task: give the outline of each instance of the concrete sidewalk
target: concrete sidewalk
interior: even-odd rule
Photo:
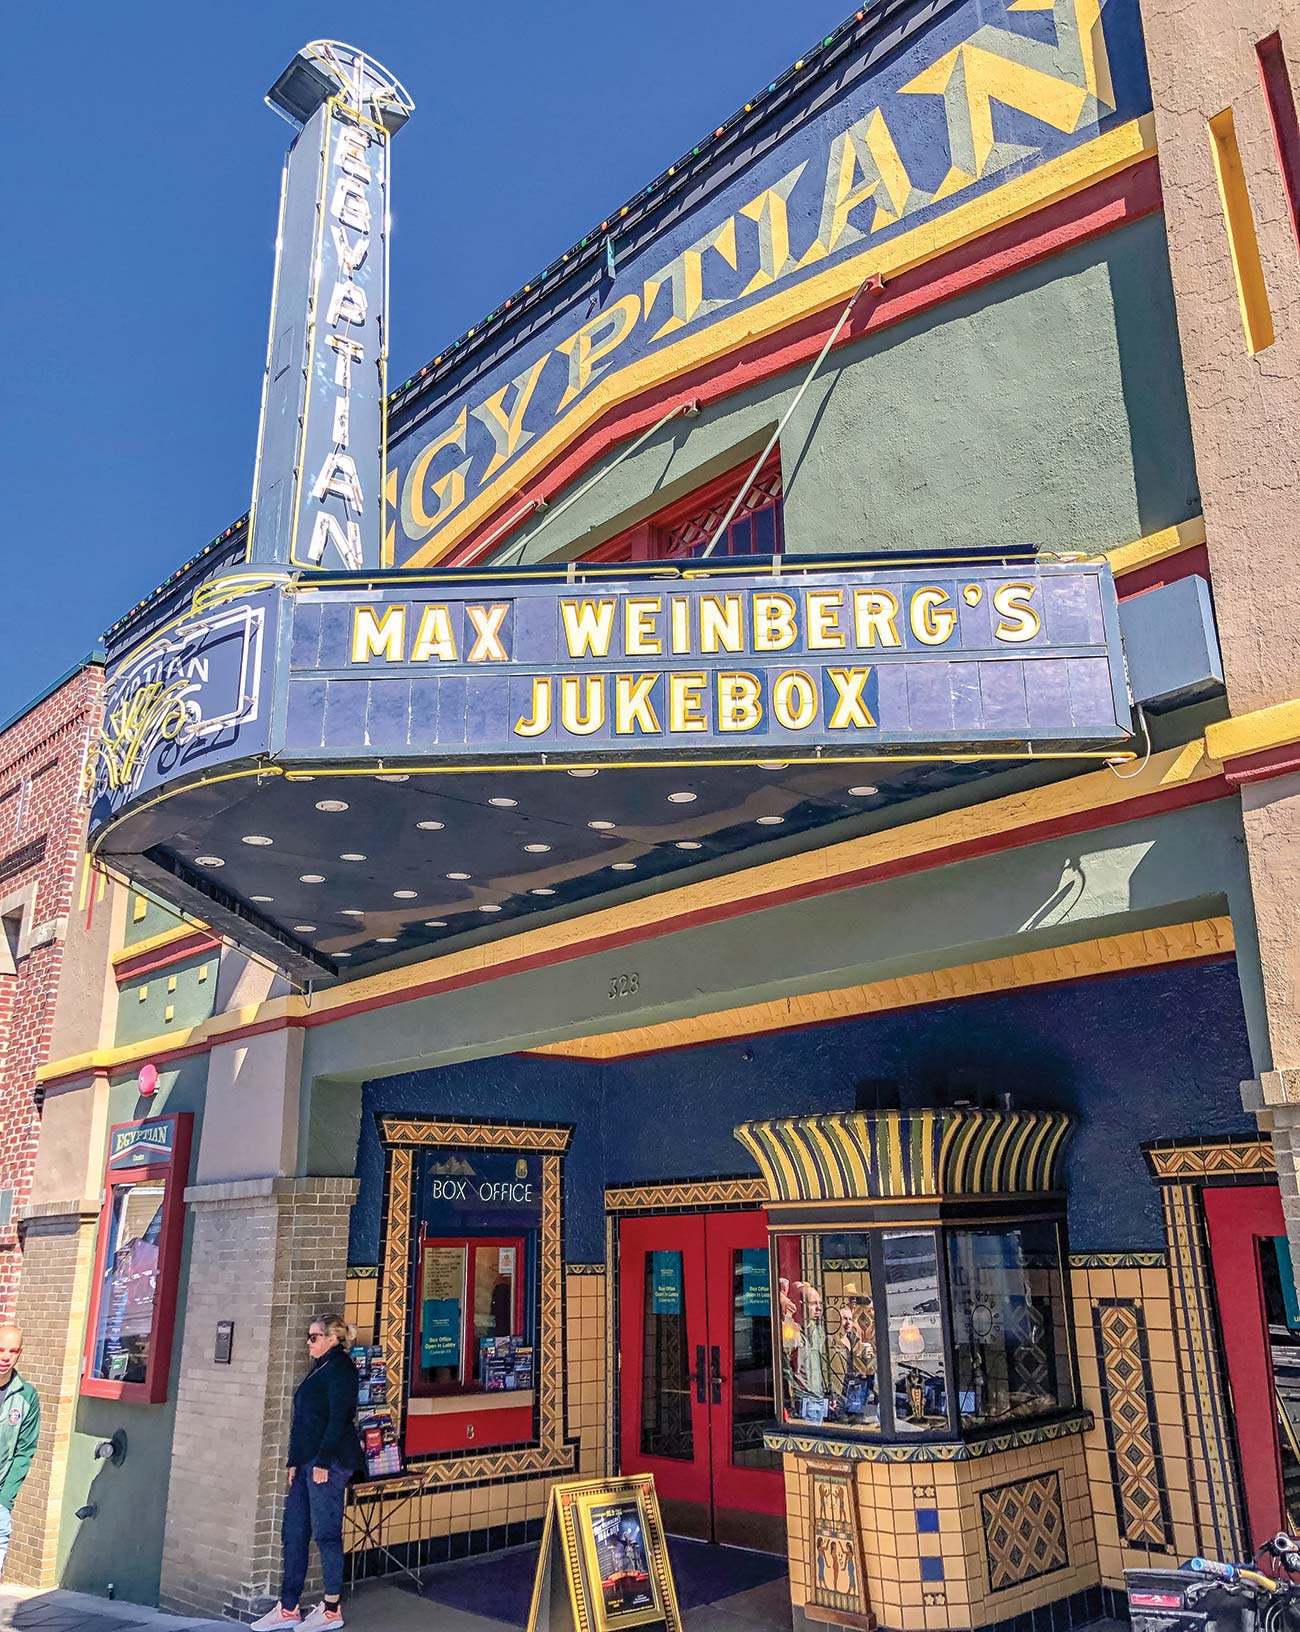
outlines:
[[[0,1632],[87,1632],[133,1632],[137,1629],[146,1629],[150,1632],[208,1632],[216,1627],[230,1632],[231,1622],[171,1616],[141,1605],[58,1589],[35,1589],[16,1586],[0,1586]]]
[[[216,1632],[230,1632],[234,1622],[172,1616],[144,1606],[67,1591],[0,1586],[0,1632]],[[413,1592],[383,1581],[358,1587],[345,1601],[346,1625],[356,1632],[520,1632],[513,1625],[419,1597]],[[788,1586],[783,1579],[697,1608],[683,1615],[684,1632],[787,1632],[791,1625]]]

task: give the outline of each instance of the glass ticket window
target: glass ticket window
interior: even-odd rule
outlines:
[[[527,1391],[534,1387],[534,1343],[541,1197],[539,1159],[506,1152],[461,1149],[424,1151],[419,1177],[420,1219],[413,1254],[411,1393],[416,1396]]]
[[[1056,1220],[1037,1220],[1012,1227],[871,1227],[857,1232],[791,1231],[773,1237],[773,1318],[779,1329],[779,1417],[786,1426],[815,1426],[894,1439],[945,1438],[994,1430],[1003,1424],[1056,1415],[1075,1405],[1072,1359],[1066,1329],[1061,1230]]]
[[[876,1308],[866,1234],[782,1235],[776,1238],[776,1292],[774,1314],[780,1325],[782,1400],[787,1423],[828,1424],[878,1431],[881,1424],[880,1374]]]

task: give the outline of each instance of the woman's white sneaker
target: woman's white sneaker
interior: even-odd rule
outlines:
[[[331,1610],[322,1601],[304,1617],[301,1623],[302,1632],[322,1632],[322,1629],[333,1629],[342,1627],[345,1623],[341,1608]]]
[[[277,1602],[274,1608],[252,1623],[251,1632],[272,1632],[279,1628],[299,1627],[305,1624],[300,1610],[287,1611]]]

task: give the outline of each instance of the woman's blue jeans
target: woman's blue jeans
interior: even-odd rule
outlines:
[[[309,1541],[314,1540],[320,1555],[325,1595],[335,1597],[342,1593],[343,1563],[342,1525],[347,1486],[351,1476],[347,1469],[332,1463],[327,1482],[315,1482],[311,1463],[298,1469],[287,1494],[282,1525],[283,1575],[280,1602],[285,1609],[297,1608],[307,1573]]]

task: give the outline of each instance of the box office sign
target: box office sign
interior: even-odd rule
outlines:
[[[1103,561],[998,566],[949,560],[940,566],[776,574],[590,586],[520,581],[498,595],[457,583],[416,599],[331,591],[299,599],[294,610],[286,747],[290,753],[368,750],[471,763],[513,757],[648,759],[686,754],[742,759],[812,754],[851,757],[912,753],[1076,751],[1124,741],[1131,728],[1113,581]]]

